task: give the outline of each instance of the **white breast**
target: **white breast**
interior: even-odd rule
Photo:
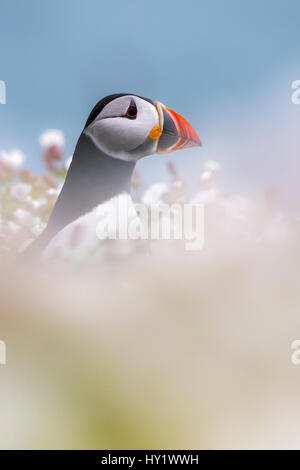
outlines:
[[[75,221],[68,225],[55,236],[43,252],[43,258],[61,257],[79,261],[95,254],[100,250],[104,249],[105,244],[105,240],[118,240],[121,238],[123,244],[127,242],[126,237],[129,217],[131,221],[138,218],[131,196],[127,193],[122,193],[96,207],[90,212],[82,216]]]

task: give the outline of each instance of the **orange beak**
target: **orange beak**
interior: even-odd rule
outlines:
[[[173,151],[191,147],[200,146],[202,145],[198,134],[185,118],[176,112],[166,107],[160,103],[158,103],[158,111],[161,118],[163,131],[158,143],[157,153],[168,153]]]

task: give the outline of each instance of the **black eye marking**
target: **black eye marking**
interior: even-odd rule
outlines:
[[[126,112],[125,116],[130,119],[135,119],[137,116],[137,109],[135,101],[132,98],[129,106]]]

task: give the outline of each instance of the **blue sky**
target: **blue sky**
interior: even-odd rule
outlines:
[[[300,2],[296,0],[188,0],[184,1],[90,0],[0,0],[0,79],[7,83],[7,105],[0,105],[0,148],[20,147],[27,156],[27,164],[38,171],[42,170],[38,137],[45,128],[58,128],[64,131],[67,141],[66,155],[71,154],[79,134],[90,110],[99,99],[110,93],[128,91],[159,100],[184,115],[195,126],[204,144],[202,151],[186,150],[173,155],[185,177],[201,170],[204,159],[213,157],[221,161],[223,168],[223,177],[237,187],[261,185],[281,178],[280,168],[281,156],[267,157],[268,166],[261,172],[262,153],[243,158],[243,149],[253,145],[253,134],[261,132],[261,126],[274,121],[274,132],[281,129],[280,116],[284,114],[286,121],[300,119],[300,107],[296,110],[290,102],[291,81],[300,78]],[[163,180],[166,157],[151,157],[138,164],[146,179]],[[234,143],[236,128],[239,136]],[[297,170],[292,167],[291,174]]]

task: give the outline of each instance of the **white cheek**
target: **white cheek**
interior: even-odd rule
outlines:
[[[142,157],[155,152],[156,146],[156,141],[151,141],[148,137],[150,132],[153,127],[159,123],[157,111],[153,105],[143,100],[137,100],[138,114],[136,119],[131,120],[125,117],[118,117],[104,118],[100,115],[84,132],[90,137],[98,148],[110,156],[125,160],[135,161]],[[139,147],[143,146],[141,153],[139,156]]]

